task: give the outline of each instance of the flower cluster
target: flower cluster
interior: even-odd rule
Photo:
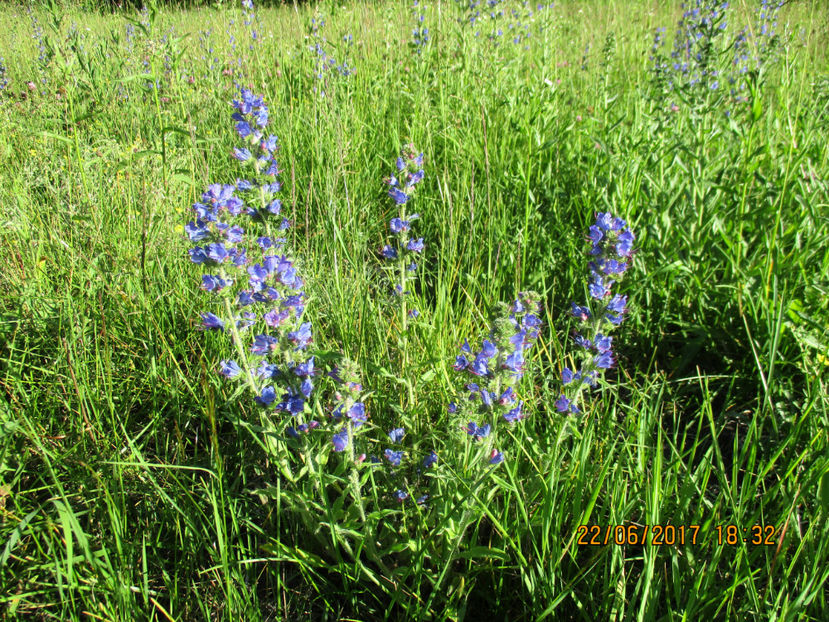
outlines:
[[[411,45],[414,51],[418,54],[422,53],[423,48],[427,45],[430,39],[429,34],[429,29],[424,25],[425,17],[423,11],[425,7],[419,3],[419,0],[413,0],[412,10],[416,24],[412,32],[412,41]]]
[[[334,395],[336,405],[330,416],[330,422],[335,430],[332,436],[333,451],[337,453],[348,452],[348,458],[356,465],[361,465],[366,462],[367,456],[365,452],[358,454],[356,438],[368,421],[368,414],[361,396],[363,389],[359,375],[359,369],[356,363],[348,359],[343,359],[342,363],[328,374],[339,386]],[[408,453],[403,444],[406,433],[405,428],[399,427],[387,431],[388,442],[384,443],[379,440],[369,440],[360,444],[360,449],[367,449],[366,445],[382,448],[378,453],[382,459],[373,454],[368,457],[368,465],[375,469],[384,465],[388,467],[390,475],[405,482],[407,476],[401,466],[406,466]],[[438,460],[437,452],[431,451],[422,459],[422,468],[415,468],[419,479],[423,474],[423,469],[430,469]],[[393,495],[396,501],[402,503],[410,498],[409,492],[399,488]],[[297,437],[300,432],[317,427],[316,422],[311,422],[305,429],[295,430],[289,427],[288,432]],[[416,502],[420,505],[424,504],[428,498],[428,493],[417,498]]]
[[[202,289],[217,296],[225,305],[216,312],[201,313],[203,328],[230,332],[239,360],[221,360],[219,374],[229,378],[243,376],[256,397],[256,402],[265,409],[274,408],[296,417],[306,411],[305,401],[310,397],[316,372],[313,357],[306,358],[305,351],[312,338],[311,323],[302,320],[305,306],[304,283],[297,271],[294,260],[280,252],[286,239],[272,236],[272,229],[283,231],[290,225],[286,218],[280,218],[281,202],[274,196],[280,189],[275,155],[278,147],[276,136],[265,134],[269,112],[262,98],[243,88],[240,98],[232,103],[236,110],[232,115],[241,144],[233,149],[232,154],[247,175],[233,184],[212,184],[193,207],[197,218],[186,225],[185,230],[191,241],[198,244],[189,250],[191,262],[213,269],[202,276]],[[240,338],[243,332],[255,332],[247,351]],[[254,236],[248,230],[257,227],[263,235]],[[255,246],[242,245],[255,240]]]
[[[388,260],[397,262],[398,272],[398,281],[394,289],[398,295],[403,296],[409,293],[406,287],[410,277],[417,269],[416,257],[425,250],[423,239],[411,236],[412,222],[420,217],[418,213],[407,215],[407,203],[412,195],[414,188],[424,177],[423,162],[423,153],[418,153],[411,143],[403,149],[396,162],[397,174],[383,180],[389,187],[388,194],[399,208],[399,214],[390,220],[390,230],[397,240],[396,245],[387,244],[380,251],[381,256]],[[409,317],[417,317],[418,313],[415,308],[408,313]]]
[[[464,24],[468,24],[475,29],[474,36],[480,37],[482,27],[489,31],[487,37],[494,46],[498,46],[503,38],[508,38],[516,45],[524,43],[524,49],[528,49],[531,35],[537,17],[543,11],[553,8],[554,3],[544,4],[538,3],[533,11],[530,2],[525,1],[520,8],[512,7],[503,0],[487,0],[483,3],[478,0],[454,0],[461,14],[457,22]],[[542,33],[545,28],[545,24],[539,22],[537,32]]]
[[[590,301],[583,306],[572,303],[571,314],[584,325],[581,331],[574,331],[573,340],[580,348],[578,357],[580,361],[579,369],[574,371],[567,367],[562,370],[561,377],[564,388],[555,404],[557,411],[577,414],[581,411],[576,403],[584,386],[596,387],[598,374],[616,364],[612,346],[612,337],[606,334],[622,322],[627,309],[627,296],[612,293],[612,286],[621,279],[628,268],[633,250],[634,235],[623,219],[614,217],[609,213],[599,213],[594,224],[588,229],[591,243],[589,268],[591,276],[589,287]]]
[[[242,5],[244,13],[244,26],[249,29],[251,41],[249,45],[250,50],[254,50],[254,43],[261,42],[261,38],[256,28],[257,17],[255,12],[254,5],[252,0],[242,0]]]
[[[477,421],[469,421],[464,430],[470,439],[479,441],[488,437],[495,423],[501,419],[513,425],[527,416],[523,411],[523,401],[518,399],[517,386],[525,371],[528,353],[538,337],[541,325],[539,296],[533,292],[522,292],[510,306],[499,302],[496,308],[490,333],[479,351],[474,352],[466,341],[461,348],[461,354],[457,356],[453,367],[457,372],[465,374],[468,379],[465,389],[469,392],[468,397],[459,404],[451,403],[449,409],[451,413],[458,413],[466,419],[473,416]]]
[[[348,34],[343,37],[344,52],[345,58],[341,64],[326,51],[328,44],[326,37],[320,32],[326,22],[319,17],[311,18],[309,35],[313,42],[308,48],[315,53],[314,78],[322,84],[320,88],[314,87],[314,92],[324,98],[327,81],[330,74],[337,75],[346,78],[355,73],[356,69],[348,64],[347,51],[353,44],[353,36]]]
[[[682,5],[686,9],[678,23],[671,58],[676,82],[680,85],[694,86],[699,85],[715,91],[719,87],[718,71],[714,55],[718,49],[714,42],[722,31],[727,28],[727,14],[728,2],[717,0],[695,0],[692,6]]]
[[[367,422],[368,418],[365,403],[361,401],[362,385],[360,381],[359,368],[355,362],[345,359],[340,366],[328,373],[340,387],[335,394],[336,405],[331,414],[332,423],[336,426],[340,426],[339,431],[334,434],[332,440],[334,447],[334,451],[341,452],[347,448],[353,432]]]

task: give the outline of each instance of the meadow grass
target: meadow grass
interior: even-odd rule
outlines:
[[[430,40],[418,51],[410,45],[415,13],[404,3],[327,3],[256,9],[254,41],[239,4],[115,14],[76,6],[2,7],[0,49],[8,83],[0,93],[0,607],[6,619],[114,620],[403,619],[732,620],[829,620],[829,400],[826,387],[829,343],[829,129],[828,14],[821,2],[790,2],[779,11],[776,46],[764,52],[762,69],[740,78],[747,100],[734,102],[727,88],[666,90],[648,67],[655,28],[667,27],[668,50],[682,9],[675,3],[613,0],[560,3],[533,13],[530,37],[513,44],[508,17],[472,23],[458,2],[421,2]],[[283,213],[294,223],[286,234],[306,285],[318,364],[354,359],[361,370],[372,440],[404,424],[415,456],[435,448],[440,458],[429,477],[349,466],[329,450],[274,454],[253,401],[216,373],[218,361],[234,354],[224,335],[199,331],[199,313],[211,308],[183,231],[193,205],[209,183],[235,183],[231,107],[241,85],[266,98],[280,147]],[[506,460],[496,467],[475,467],[476,448],[446,406],[463,393],[452,365],[465,338],[475,347],[486,334],[491,307],[528,289],[541,293],[543,327],[519,389],[527,419],[499,430]],[[601,211],[625,218],[637,236],[630,274],[618,287],[629,296],[629,316],[614,335],[618,363],[586,398],[580,417],[557,413],[561,369],[573,361],[571,302],[587,301],[587,228]],[[389,241],[388,220],[397,214],[383,184],[404,144],[423,151],[425,176],[412,202],[426,246],[415,283],[420,318],[403,322],[378,250]],[[580,544],[580,524],[607,526],[699,525],[694,544]],[[728,42],[747,24],[758,46],[757,5],[741,0],[729,8]],[[426,505],[395,502],[394,489],[426,485],[431,498]],[[349,76],[321,68],[313,43],[323,37],[326,55],[357,70]],[[770,544],[743,543],[755,524],[774,528]],[[729,70],[733,48],[723,42],[719,68]]]

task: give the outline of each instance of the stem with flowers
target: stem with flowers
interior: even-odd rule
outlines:
[[[561,373],[563,389],[554,405],[560,413],[579,414],[582,392],[586,386],[593,387],[597,386],[597,376],[616,364],[612,348],[612,338],[608,333],[621,323],[627,310],[627,296],[612,293],[612,286],[622,279],[630,264],[635,236],[623,220],[608,213],[599,213],[589,229],[589,237],[591,244],[590,255],[594,258],[588,263],[591,279],[588,287],[590,299],[585,307],[572,303],[571,314],[582,323],[582,330],[573,332],[573,340],[580,348],[577,354],[579,362],[577,372],[565,366]]]
[[[400,298],[401,354],[401,377],[405,379],[407,367],[407,334],[409,318],[416,318],[420,312],[415,308],[408,309],[406,296],[412,293],[406,288],[418,267],[415,259],[424,249],[423,238],[410,238],[411,223],[420,217],[417,213],[407,215],[406,204],[412,196],[415,185],[424,178],[423,161],[423,153],[418,153],[412,144],[408,144],[402,151],[396,161],[397,175],[392,175],[384,180],[389,187],[388,194],[399,208],[398,215],[390,220],[390,230],[398,239],[397,246],[385,245],[379,253],[388,260],[396,260],[397,282],[394,290]]]

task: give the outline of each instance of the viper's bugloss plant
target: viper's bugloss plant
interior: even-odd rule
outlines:
[[[331,76],[338,76],[342,78],[347,78],[356,72],[355,68],[349,64],[348,53],[353,44],[353,36],[349,34],[343,36],[343,61],[339,64],[336,59],[328,53],[329,44],[322,32],[326,22],[317,14],[311,19],[307,34],[313,43],[308,47],[315,54],[313,76],[319,86],[314,86],[314,92],[321,97],[325,97],[325,93]]]
[[[590,272],[589,299],[585,305],[571,304],[571,315],[581,323],[581,329],[573,332],[573,341],[579,348],[576,355],[578,362],[577,371],[564,367],[561,373],[563,389],[554,405],[562,413],[580,414],[582,410],[579,406],[583,388],[597,386],[599,377],[616,362],[609,333],[621,324],[627,311],[627,296],[612,292],[612,287],[621,280],[628,269],[633,251],[634,235],[624,220],[607,213],[599,213],[589,231],[591,246],[589,253],[592,258],[588,264]]]
[[[524,403],[519,397],[518,385],[525,372],[529,352],[538,337],[542,323],[540,316],[540,296],[534,292],[522,292],[512,304],[498,303],[493,314],[490,333],[483,341],[480,350],[474,352],[466,340],[453,366],[456,371],[464,375],[466,382],[464,387],[468,394],[466,398],[450,404],[449,412],[457,415],[456,419],[465,422],[462,426],[470,441],[482,441],[490,436],[490,432],[500,425],[515,424],[526,417],[523,407]],[[496,453],[486,452],[488,459],[495,460]],[[496,451],[499,457],[495,464],[503,460],[503,455]]]
[[[409,286],[418,267],[419,256],[424,250],[424,238],[415,238],[412,233],[413,222],[421,217],[416,213],[409,214],[407,205],[412,196],[416,185],[424,178],[423,161],[423,153],[418,153],[413,145],[409,144],[402,151],[396,162],[396,173],[384,179],[384,183],[389,187],[388,196],[393,200],[399,211],[390,221],[389,226],[394,239],[393,244],[386,244],[380,251],[380,255],[395,266],[395,292],[401,299],[401,328],[405,332],[408,319],[419,316],[419,311],[415,308],[407,309],[407,297],[410,293]]]
[[[335,452],[341,452],[351,447],[351,442],[355,434],[368,420],[368,416],[362,396],[363,389],[358,366],[355,362],[344,358],[340,365],[327,374],[340,386],[334,395],[336,404],[331,414],[332,423],[337,430],[332,437]],[[350,455],[354,460],[353,448]]]
[[[415,23],[412,33],[411,49],[417,54],[421,54],[423,50],[430,40],[429,31],[428,27],[424,24],[425,20],[425,13],[424,15],[425,6],[420,3],[419,0],[413,0],[412,12]]]
[[[305,298],[303,279],[299,276],[294,260],[282,252],[286,239],[278,235],[291,225],[281,214],[281,202],[276,196],[280,189],[279,170],[276,160],[277,136],[265,134],[269,119],[269,111],[263,99],[244,88],[233,104],[235,111],[232,116],[241,143],[232,150],[232,157],[238,161],[242,176],[233,184],[212,184],[193,207],[197,218],[185,227],[188,237],[198,245],[189,250],[190,260],[211,270],[202,276],[202,288],[213,296],[218,304],[213,311],[201,313],[203,329],[228,332],[238,359],[222,361],[217,372],[228,378],[240,378],[246,383],[264,412],[263,420],[274,410],[293,417],[293,432],[312,429],[319,423],[303,420],[310,410],[306,403],[312,393],[315,374],[314,357],[307,358],[306,350],[313,337],[311,323],[304,321]]]
[[[4,58],[0,56],[0,91],[5,90],[8,85],[7,69],[4,63]]]
[[[244,16],[244,26],[248,28],[251,41],[248,48],[253,51],[255,43],[261,42],[261,38],[257,29],[257,23],[258,19],[255,12],[253,0],[242,0],[242,5]]]

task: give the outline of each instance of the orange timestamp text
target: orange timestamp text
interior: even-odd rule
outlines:
[[[700,525],[639,525],[635,524],[619,525],[588,525],[584,524],[577,527],[578,544],[584,546],[600,546],[614,544],[618,546],[631,545],[673,546],[690,544],[695,546],[700,540]]]
[[[639,546],[678,546],[703,544],[705,540],[700,525],[676,525],[672,524],[656,525],[623,524],[615,525],[594,525],[582,524],[577,527],[578,544],[582,546],[626,545]],[[741,528],[735,524],[717,525],[712,531],[718,546],[727,545],[734,546],[740,544],[760,546],[777,545],[776,532],[775,526],[757,524]]]

